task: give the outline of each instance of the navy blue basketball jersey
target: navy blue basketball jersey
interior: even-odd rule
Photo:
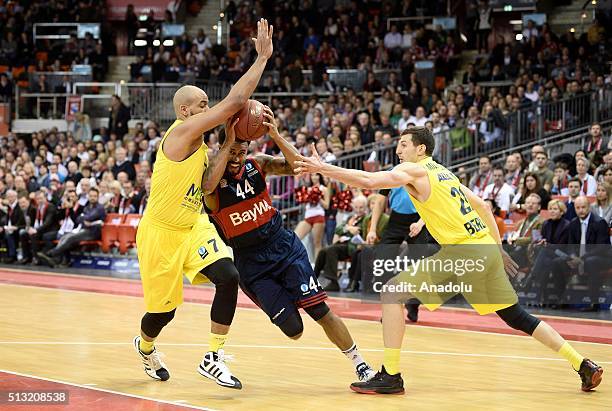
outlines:
[[[265,244],[266,240],[275,235],[282,227],[282,218],[279,212],[273,206],[266,186],[265,175],[255,160],[248,158],[239,173],[233,176],[226,171],[215,190],[213,194],[216,198],[216,209],[212,210],[207,207],[207,211],[218,231],[228,245],[234,248],[260,246]]]

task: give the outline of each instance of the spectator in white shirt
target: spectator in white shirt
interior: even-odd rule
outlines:
[[[539,32],[535,25],[534,21],[530,19],[527,23],[527,27],[524,29],[522,33],[523,37],[523,42],[527,43],[530,39],[532,36],[537,38],[539,36]]]
[[[512,186],[511,186],[505,182],[505,176],[503,168],[497,165],[493,170],[493,183],[487,186],[482,193],[482,199],[490,199],[494,200],[502,211],[508,212],[510,207],[511,202],[515,192]]]
[[[449,140],[448,125],[441,121],[440,115],[437,111],[431,114],[432,132],[434,136],[435,144],[435,148],[432,154],[433,158],[439,158],[439,156],[442,151],[446,146],[446,144]]]
[[[396,48],[401,47],[403,39],[401,34],[397,31],[397,25],[391,25],[391,31],[386,34],[384,38],[384,45],[386,49],[392,50]]]
[[[524,95],[528,99],[535,103],[539,100],[539,94],[537,90],[535,90],[533,81],[529,81],[527,84],[527,88]]]
[[[415,34],[412,30],[411,26],[407,23],[404,27],[404,29],[402,37],[402,43],[401,47],[404,49],[408,49],[412,48],[415,36]]]
[[[400,134],[401,134],[403,130],[405,130],[410,122],[410,112],[408,108],[403,108],[402,111],[401,117],[398,121],[398,130]]]
[[[424,107],[420,106],[419,106],[416,111],[415,116],[411,116],[409,120],[410,123],[414,123],[415,126],[420,127],[424,127],[426,122],[430,119],[425,115],[425,111]]]
[[[597,183],[594,177],[588,173],[590,162],[585,158],[579,158],[576,162],[576,166],[577,176],[582,183],[581,191],[581,195],[588,196],[595,196],[597,188]]]
[[[206,49],[208,49],[212,48],[212,45],[209,39],[205,34],[203,29],[199,29],[197,36],[194,40],[194,42],[197,46],[199,52],[203,54]]]

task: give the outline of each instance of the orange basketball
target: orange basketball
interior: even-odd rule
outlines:
[[[264,105],[260,102],[255,100],[249,99],[241,111],[235,114],[234,118],[239,116],[239,120],[235,127],[236,134],[236,138],[241,140],[248,141],[254,140],[264,135],[268,130],[266,126],[262,124],[266,119],[264,116]]]

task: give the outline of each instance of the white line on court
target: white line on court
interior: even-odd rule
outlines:
[[[195,405],[185,404],[143,396],[110,390],[96,387],[92,387],[87,384],[79,384],[60,380],[42,377],[8,370],[0,369],[0,373],[4,373],[46,381],[61,384],[108,393],[118,395],[161,403],[194,409],[208,411],[216,411],[214,409],[196,406]]]
[[[34,288],[38,290],[42,290],[79,293],[118,297],[125,297],[142,300],[143,298],[139,296],[116,294],[100,292],[80,290],[76,290],[57,288],[44,287],[32,285],[27,285],[12,283],[4,283],[0,282],[0,286],[13,286],[30,288]],[[458,332],[464,332],[480,334],[519,338],[527,338],[531,339],[532,337],[528,335],[509,334],[494,332],[471,330],[416,324],[406,324],[413,327],[424,328],[435,330]],[[607,343],[574,340],[567,340],[573,343],[594,345],[611,346]],[[340,317],[347,320],[371,323],[378,323],[378,321],[347,317]],[[237,307],[238,310],[244,310],[262,312],[261,309],[253,307]],[[183,305],[206,306],[210,306],[211,304],[200,303],[196,302],[184,302]],[[602,320],[597,320],[605,324],[612,323],[612,321]],[[559,319],[574,319],[570,317],[559,317]],[[553,316],[545,316],[548,318],[556,318]]]
[[[425,351],[403,350],[401,352],[406,354],[425,355],[451,356],[470,357],[477,357],[501,359],[520,360],[557,361],[567,361],[562,358],[504,355],[473,353],[460,353],[436,351]],[[0,341],[0,345],[102,345],[113,346],[132,345],[132,342],[79,342],[57,341]],[[310,350],[323,351],[337,351],[337,348],[333,347],[300,346],[294,345],[288,346],[278,345],[225,344],[226,347],[241,348],[266,349]],[[160,349],[166,346],[193,347],[207,347],[207,344],[197,343],[159,343]],[[363,352],[382,352],[385,350],[379,349],[359,348]],[[612,364],[612,361],[598,361],[598,363],[605,364]]]

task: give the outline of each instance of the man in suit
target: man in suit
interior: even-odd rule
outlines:
[[[81,214],[77,217],[76,226],[71,232],[67,233],[61,237],[59,243],[50,251],[46,253],[38,252],[37,257],[53,268],[61,263],[61,257],[79,246],[80,241],[99,240],[101,236],[101,230],[106,214],[103,206],[98,202],[99,196],[99,191],[95,188],[91,188],[89,192],[89,201]]]
[[[22,236],[27,230],[31,228],[34,221],[36,217],[36,208],[32,206],[29,197],[28,193],[19,196],[18,201],[18,206],[24,216],[25,223],[24,227],[19,229],[17,233],[20,240],[21,241]],[[22,260],[19,260],[18,263],[22,262]]]
[[[127,160],[127,151],[124,147],[120,147],[115,150],[115,164],[112,168],[112,172],[116,179],[120,172],[125,172],[128,176],[128,180],[134,181],[136,177],[136,172],[133,163]]]
[[[582,182],[579,178],[573,177],[568,183],[568,194],[569,198],[565,204],[567,208],[567,211],[564,216],[565,220],[571,221],[576,217],[575,204],[575,200],[579,197],[582,186]]]
[[[19,261],[22,265],[31,262],[36,265],[39,262],[35,256],[40,249],[40,243],[46,240],[51,241],[56,238],[59,227],[57,210],[56,206],[48,201],[45,191],[41,190],[36,193],[37,206],[35,210],[35,214],[31,226],[20,231],[20,237],[23,254],[23,259]]]
[[[7,191],[5,200],[3,201],[6,206],[6,214],[5,225],[0,228],[0,232],[4,239],[7,250],[7,256],[4,262],[8,264],[12,264],[16,261],[17,251],[17,244],[19,236],[19,230],[25,227],[25,216],[18,204],[17,192],[11,189]]]
[[[565,273],[567,282],[568,274],[577,270],[579,274],[587,276],[587,283],[589,287],[591,300],[591,306],[587,307],[586,311],[595,311],[599,310],[598,298],[603,280],[603,272],[610,268],[610,262],[611,256],[609,247],[598,247],[594,245],[610,245],[610,240],[607,223],[591,211],[588,199],[581,195],[574,202],[577,217],[570,221],[568,243],[573,251],[568,258],[557,259],[555,264],[557,272]]]
[[[138,192],[137,196],[134,197],[133,204],[135,208],[135,213],[143,215],[144,211],[146,208],[149,198],[151,186],[151,177],[146,177],[144,184],[144,188]]]
[[[124,104],[119,96],[113,94],[111,101],[111,106],[109,109],[109,133],[116,133],[121,140],[128,132],[128,123],[131,118],[130,109]]]

